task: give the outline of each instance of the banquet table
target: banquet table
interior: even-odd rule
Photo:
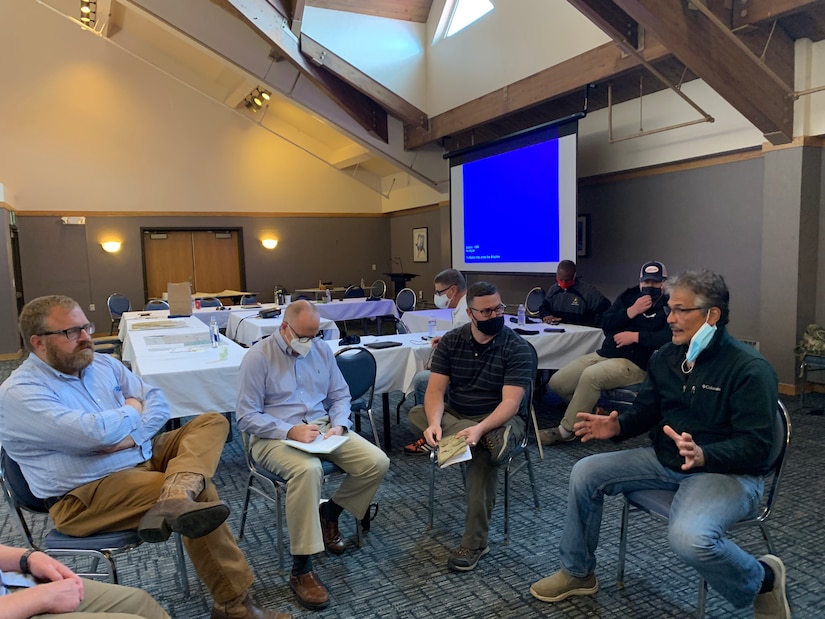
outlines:
[[[398,316],[395,301],[388,299],[380,299],[368,301],[366,297],[337,300],[330,303],[315,302],[316,309],[321,317],[336,321],[354,320],[389,315]]]
[[[401,319],[407,326],[411,332],[428,332],[428,324],[430,318],[436,318],[436,331],[444,331],[452,329],[452,309],[435,309],[408,311],[403,313]]]
[[[247,347],[277,331],[282,323],[282,316],[271,318],[258,318],[257,311],[250,314],[242,312],[230,312],[225,334],[234,341]],[[320,329],[324,335],[324,339],[338,341],[340,337],[340,330],[332,319],[320,318]]]
[[[326,293],[327,288],[306,288],[302,289],[295,289],[293,292],[293,297],[299,294],[310,295],[314,295],[315,299],[320,299],[324,297]],[[333,295],[338,293],[342,293],[346,291],[346,287],[333,287],[329,289]]]
[[[273,303],[258,305],[237,305],[218,307],[206,307],[192,310],[192,315],[208,325],[213,316],[219,329],[227,329],[229,316],[233,313],[243,313],[243,315],[253,315],[258,313],[262,309],[276,307],[277,305]],[[153,310],[151,311],[136,311],[124,312],[120,322],[138,319],[164,319],[169,317],[169,310]]]
[[[147,383],[161,389],[169,402],[171,417],[176,418],[201,414],[208,411],[225,412],[234,411],[236,404],[240,364],[247,350],[222,335],[219,348],[211,347],[208,327],[196,317],[126,322],[130,326],[124,331],[123,360],[130,362],[133,371]],[[226,359],[220,359],[223,351]]]

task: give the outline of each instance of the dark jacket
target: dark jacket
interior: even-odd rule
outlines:
[[[704,452],[705,466],[692,469],[686,472],[758,475],[764,473],[773,441],[773,428],[778,405],[778,379],[772,367],[755,349],[732,338],[724,327],[719,327],[707,349],[700,354],[691,373],[685,374],[682,368],[688,346],[666,344],[650,358],[647,377],[632,407],[619,416],[621,431],[619,439],[636,436],[648,430],[659,461],[668,468],[679,471],[685,459],[678,454],[675,442],[661,430],[666,423],[677,432],[688,432]]]
[[[662,295],[647,312],[638,315],[632,319],[628,318],[627,310],[642,294],[638,285],[625,290],[602,316],[602,328],[605,334],[605,339],[601,348],[596,352],[602,357],[627,359],[643,370],[647,369],[648,362],[654,351],[670,341],[671,333],[664,310],[667,299],[667,295]],[[628,331],[639,333],[639,343],[618,348],[613,338],[616,333]]]
[[[539,310],[539,317],[552,316],[560,318],[564,323],[601,327],[601,316],[610,306],[610,301],[593,286],[577,276],[573,285],[566,290],[562,289],[556,282],[551,286]]]

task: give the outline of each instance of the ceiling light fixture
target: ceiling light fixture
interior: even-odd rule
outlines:
[[[97,2],[94,0],[80,0],[80,20],[84,26],[93,26],[96,21]]]
[[[255,87],[250,94],[246,96],[243,102],[245,107],[254,113],[261,109],[265,103],[271,99],[271,92],[263,89],[260,87]]]

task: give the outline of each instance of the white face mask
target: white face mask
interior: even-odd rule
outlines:
[[[445,294],[434,294],[434,304],[440,309],[444,309],[449,306],[450,300]]]
[[[312,347],[312,342],[302,342],[297,338],[293,338],[290,342],[290,348],[296,353],[302,357],[306,357],[309,353]]]

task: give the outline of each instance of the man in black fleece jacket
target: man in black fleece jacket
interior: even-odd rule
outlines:
[[[579,460],[571,471],[566,522],[560,543],[560,571],[531,585],[531,594],[542,601],[557,602],[573,595],[593,595],[598,589],[595,573],[595,556],[605,496],[643,489],[675,489],[668,526],[668,539],[672,549],[737,609],[753,605],[755,619],[791,617],[785,593],[785,567],[779,558],[769,554],[756,559],[725,536],[730,525],[755,513],[763,493],[763,476],[775,438],[773,429],[777,413],[777,374],[755,349],[734,339],[727,332],[729,293],[723,278],[707,270],[680,274],[668,281],[668,321],[673,339],[650,358],[647,377],[632,407],[621,414],[614,411],[607,417],[580,412],[573,431],[583,440],[632,437],[650,431],[652,446],[594,455]]]

